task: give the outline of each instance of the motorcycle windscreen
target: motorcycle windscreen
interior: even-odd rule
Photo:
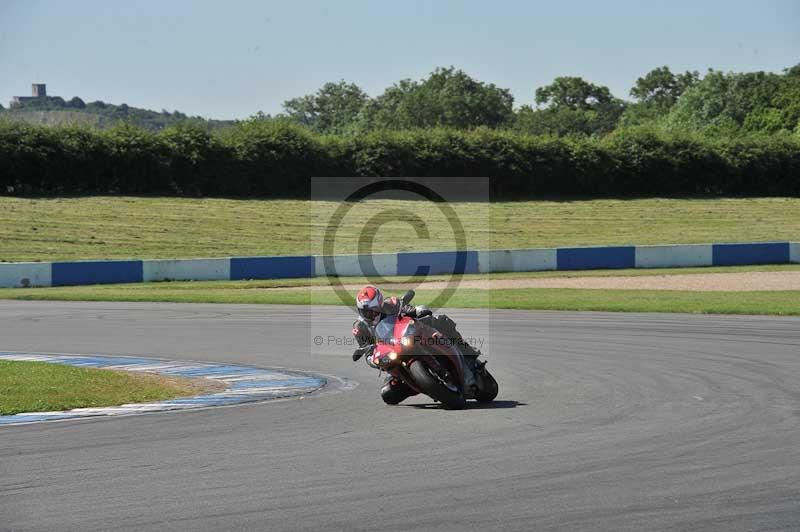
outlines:
[[[375,335],[378,342],[388,344],[393,343],[395,326],[397,321],[397,316],[388,316],[380,321],[375,330]]]
[[[394,344],[398,342],[400,338],[406,335],[413,335],[415,330],[414,323],[409,317],[387,316],[376,326],[375,335],[378,343]]]

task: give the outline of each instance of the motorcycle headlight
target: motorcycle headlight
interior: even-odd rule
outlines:
[[[401,345],[406,348],[411,347],[414,343],[414,338],[411,336],[403,336],[401,340]]]
[[[380,363],[383,367],[387,365],[391,362],[396,360],[398,356],[399,355],[395,352],[391,352],[386,355],[385,355],[380,358]]]

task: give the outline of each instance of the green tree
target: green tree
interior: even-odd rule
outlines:
[[[718,71],[709,71],[703,79],[685,92],[670,112],[669,123],[673,127],[721,135],[733,135],[743,132],[775,133],[781,131],[790,132],[795,130],[800,119],[800,76],[793,75],[790,68],[784,75],[763,72],[741,73],[725,73]]]
[[[620,121],[620,125],[627,126],[659,121],[664,119],[683,93],[689,88],[698,82],[700,73],[688,71],[681,74],[673,74],[666,65],[652,70],[644,76],[637,79],[629,94],[637,101],[628,105]]]
[[[681,74],[676,75],[666,66],[651,70],[644,76],[637,79],[629,94],[641,103],[650,104],[662,109],[669,109],[687,89],[697,83],[699,79],[699,73],[687,71]]]
[[[556,109],[562,108],[579,109],[594,109],[600,106],[610,104],[614,99],[608,87],[595,85],[578,77],[566,76],[564,77],[556,77],[550,85],[536,89],[535,94],[535,100],[538,105]]]
[[[412,127],[409,115],[409,108],[410,95],[416,88],[418,84],[407,79],[401,81],[386,89],[383,94],[374,99],[368,100],[357,117],[357,129],[362,130],[391,129],[406,129]]]
[[[620,113],[610,112],[603,112],[593,109],[551,108],[538,109],[527,106],[523,106],[517,111],[514,129],[518,131],[534,135],[571,136],[588,136],[602,134],[613,131]]]
[[[86,106],[85,102],[80,98],[77,95],[68,101],[66,105],[66,106],[71,108],[80,109],[84,109]]]
[[[613,131],[625,107],[624,102],[614,97],[607,87],[593,84],[579,77],[556,77],[552,84],[536,89],[535,100],[540,107],[536,109],[525,105],[516,114],[515,129],[532,134],[541,134],[561,136],[580,136],[601,134]]]
[[[318,132],[327,133],[343,133],[352,129],[354,121],[369,97],[355,84],[346,82],[342,80],[337,83],[327,83],[314,94],[295,98],[284,102],[283,106],[287,116],[296,122]]]
[[[484,126],[495,128],[510,122],[513,117],[513,97],[509,90],[476,80],[460,70],[449,68],[438,68],[427,78],[419,81],[403,80],[388,89],[365,106],[359,118],[360,129],[406,129],[436,127],[447,127],[466,129]]]
[[[800,63],[797,64],[784,70],[784,73],[789,77],[800,77]]]

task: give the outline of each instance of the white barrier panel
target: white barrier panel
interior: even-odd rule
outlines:
[[[800,263],[800,242],[792,242],[788,245],[790,245],[790,262],[795,263]]]
[[[220,258],[218,259],[185,259],[163,260],[143,260],[143,281],[186,280],[230,280],[230,258]]]
[[[478,252],[478,265],[480,273],[533,271],[552,270],[557,269],[557,249],[542,249],[516,250],[487,250]]]
[[[711,266],[713,262],[713,248],[711,244],[697,244],[693,245],[673,245],[651,246],[635,246],[635,268],[697,267],[702,266]]]
[[[359,260],[360,255],[335,255],[334,258],[335,275],[342,277],[345,276],[364,276],[365,274],[360,265]],[[397,254],[391,253],[387,254],[377,254],[371,255],[372,261],[377,272],[381,277],[397,276]],[[332,272],[326,273],[323,256],[315,256],[315,276],[320,277],[325,276]],[[368,255],[365,260],[371,260]]]
[[[0,263],[0,287],[6,288],[19,287],[49,287],[52,283],[52,263]]]

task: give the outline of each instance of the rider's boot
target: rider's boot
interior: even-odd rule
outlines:
[[[462,353],[471,365],[477,364],[477,360],[481,353],[478,349],[474,347],[465,340],[458,331],[455,331],[451,340],[458,345]]]
[[[473,362],[481,355],[481,351],[471,345],[462,338],[461,341],[462,354]]]
[[[388,376],[381,390],[381,397],[386,404],[393,405],[398,404],[409,397],[417,394],[418,393],[405,383],[393,377]]]

